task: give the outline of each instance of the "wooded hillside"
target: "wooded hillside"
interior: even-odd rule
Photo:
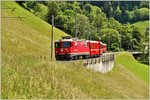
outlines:
[[[147,1],[82,1],[78,2],[70,1],[65,1],[61,2],[57,1],[50,2],[44,1],[35,1],[19,1],[18,3],[25,8],[37,16],[51,24],[51,19],[52,13],[55,17],[55,27],[56,27],[64,31],[74,37],[75,37],[77,33],[78,38],[82,38],[86,39],[97,40],[101,39],[101,41],[107,44],[108,51],[131,50],[146,52],[149,50],[148,45],[148,36],[149,28],[148,24],[143,28],[138,27],[133,23],[140,21],[148,21],[149,19],[149,2]]]

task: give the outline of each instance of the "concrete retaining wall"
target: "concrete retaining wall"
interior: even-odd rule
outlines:
[[[114,54],[108,54],[106,55],[107,54],[103,55],[102,56],[98,58],[88,59],[86,61],[86,67],[89,69],[93,69],[91,70],[102,72],[100,73],[105,73],[109,72],[113,69],[114,65]]]

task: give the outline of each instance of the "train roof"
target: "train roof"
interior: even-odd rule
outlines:
[[[74,41],[83,41],[88,42],[88,40],[83,39],[71,38],[69,39],[62,39],[54,41],[56,42],[61,42],[59,41],[64,42],[68,42],[71,41],[69,42]]]
[[[77,42],[81,41],[94,43],[99,43],[99,41],[88,40],[75,38],[64,38],[54,41],[57,42],[70,42],[74,41],[75,42],[76,41]],[[107,45],[105,44],[100,41],[100,43],[103,45]]]
[[[88,40],[89,42],[94,43],[99,43],[99,41],[96,41]]]

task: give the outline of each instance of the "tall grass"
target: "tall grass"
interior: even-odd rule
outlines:
[[[19,98],[31,98],[52,99],[66,98],[64,99],[70,98],[83,99],[95,98],[93,99],[104,98],[148,98],[148,85],[138,77],[129,70],[127,69],[123,66],[118,63],[115,63],[115,67],[114,68],[110,73],[104,74],[97,72],[84,68],[83,63],[82,62],[70,63],[51,61],[51,62],[47,59],[39,58],[31,56],[32,57],[26,57],[15,59],[14,64],[10,63],[5,64],[2,68],[2,97],[6,99],[7,98],[12,98],[10,99]]]

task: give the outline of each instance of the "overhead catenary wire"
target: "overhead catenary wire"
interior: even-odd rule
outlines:
[[[14,18],[19,18],[21,21],[22,18],[26,18],[27,17],[19,16],[14,16],[16,17],[10,16],[1,16],[1,18],[11,18],[9,19]],[[9,7],[7,8],[1,8],[1,10],[6,10],[4,9],[9,10],[11,9],[12,12],[14,12],[16,8],[15,7],[11,8]]]

